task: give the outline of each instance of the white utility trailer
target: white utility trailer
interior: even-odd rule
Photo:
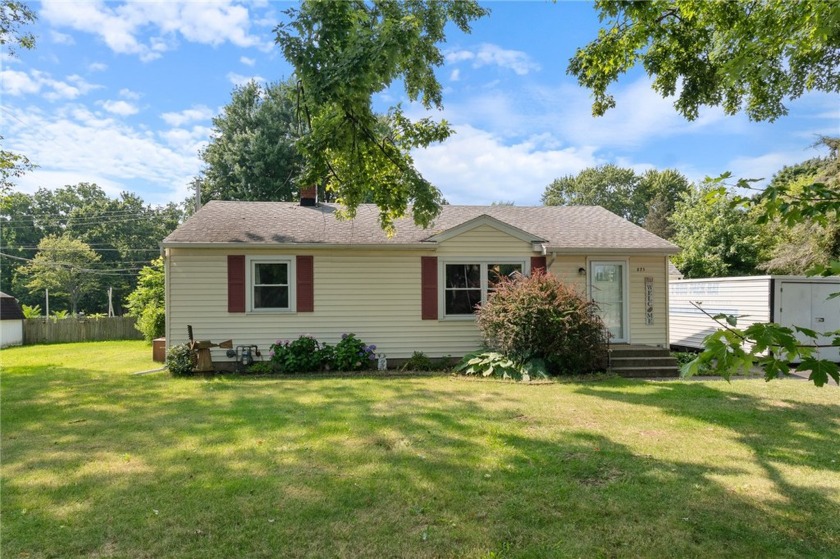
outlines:
[[[705,313],[714,316],[720,314],[734,315],[738,318],[737,326],[742,329],[756,322],[773,322],[790,327],[795,325],[811,329],[821,333],[840,330],[840,297],[828,298],[833,293],[840,292],[840,277],[834,276],[828,278],[795,276],[749,276],[742,277],[672,280],[669,284],[669,317],[670,345],[676,349],[701,349],[704,338],[721,327]],[[819,357],[840,363],[840,347],[824,347],[819,349]],[[824,337],[819,340],[818,344],[830,344],[832,338]],[[803,341],[812,342],[810,338],[802,337]]]

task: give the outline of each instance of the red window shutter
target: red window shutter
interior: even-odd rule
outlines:
[[[531,273],[532,275],[540,271],[543,273],[546,273],[546,256],[536,256],[531,258]]]
[[[429,257],[425,256],[421,258],[421,320],[438,320],[438,270],[437,257]]]
[[[241,313],[245,312],[246,287],[245,282],[245,255],[228,255],[227,259],[228,275],[228,312],[233,313]]]
[[[296,307],[297,312],[314,312],[314,260],[312,255],[300,255],[296,257]]]

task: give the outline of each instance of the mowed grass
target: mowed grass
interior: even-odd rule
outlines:
[[[839,557],[840,549],[840,390],[800,381],[654,382],[619,380],[528,385],[447,377],[385,378],[173,378],[164,373],[132,377],[131,372],[152,369],[151,348],[140,341],[26,347],[2,350],[2,414],[2,557],[199,557]]]

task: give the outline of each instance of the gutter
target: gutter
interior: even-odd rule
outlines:
[[[434,250],[438,243],[429,241],[422,244],[415,243],[407,244],[379,244],[375,243],[363,244],[317,243],[276,243],[224,242],[178,242],[160,243],[164,249],[181,249],[185,248],[200,249],[268,249],[276,250],[303,249],[309,250],[314,249],[395,250],[416,250],[421,251]]]
[[[617,255],[626,256],[630,254],[671,255],[680,253],[680,249],[676,247],[672,248],[650,248],[628,247],[562,247],[546,245],[546,251],[551,253],[554,257],[558,254],[566,254],[579,255],[583,254],[590,255],[594,254],[603,255]]]

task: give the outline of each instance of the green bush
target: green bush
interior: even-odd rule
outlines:
[[[40,305],[28,306],[30,305],[22,304],[21,308],[25,318],[29,319],[34,318],[40,318],[42,310]]]
[[[164,262],[162,258],[157,258],[148,265],[142,268],[139,273],[137,287],[127,297],[128,315],[138,318],[134,327],[141,332],[147,341],[151,341],[156,338],[164,336],[165,328],[165,281]]]
[[[376,359],[375,351],[376,345],[367,345],[356,337],[355,334],[349,334],[342,334],[342,340],[334,347],[334,354],[332,364],[332,368],[339,371],[356,371],[369,369]]]
[[[196,363],[196,359],[195,352],[191,350],[188,344],[180,344],[170,348],[166,357],[166,365],[173,376],[187,376],[193,373]]]
[[[295,340],[279,340],[271,346],[269,355],[281,373],[290,373],[315,372],[321,369],[322,362],[320,352],[320,345],[313,336],[303,335]]]
[[[527,376],[528,379],[546,378],[548,374],[544,360],[535,357],[523,363],[516,362],[510,358],[498,352],[486,351],[480,351],[466,355],[455,369],[466,375],[480,375],[485,377],[492,376],[499,378],[521,380]]]
[[[402,367],[402,370],[407,371],[430,371],[436,368],[435,363],[421,351],[415,351]]]
[[[269,355],[272,362],[281,373],[290,373],[315,372],[320,370],[349,371],[357,371],[370,368],[376,357],[375,353],[376,345],[368,346],[353,334],[343,334],[340,342],[334,346],[319,343],[316,339],[308,335],[301,336],[296,340],[277,340],[275,344],[271,345]]]
[[[134,327],[141,332],[148,342],[165,335],[165,311],[164,307],[152,306],[147,306],[142,310]]]
[[[553,275],[538,272],[529,277],[519,277],[496,284],[495,291],[478,311],[477,323],[489,348],[497,351],[521,367],[534,360],[542,360],[552,374],[578,374],[603,369],[606,362],[607,330],[597,313],[597,307],[574,287],[563,283]]]

